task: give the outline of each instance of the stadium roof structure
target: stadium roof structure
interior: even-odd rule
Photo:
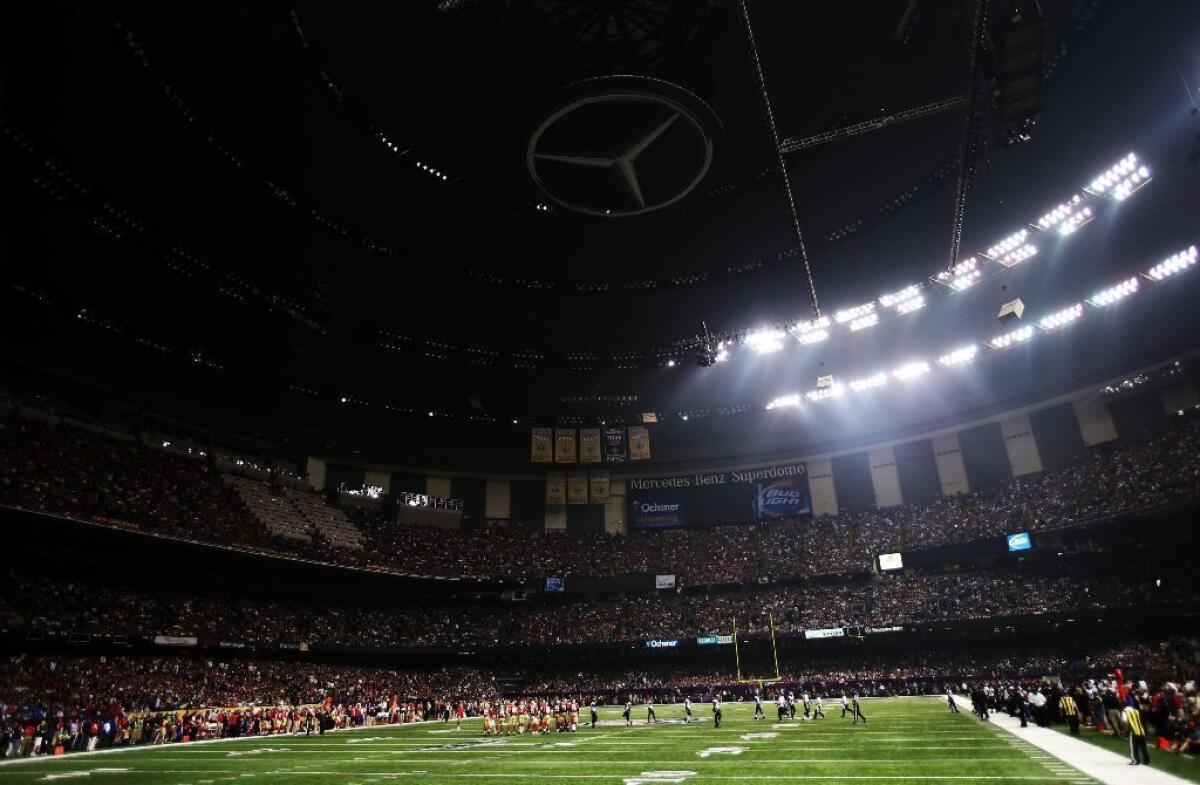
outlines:
[[[1153,281],[1147,271],[1198,241],[1195,98],[1200,53],[1186,36],[1200,10],[1111,3],[1046,3],[1039,119],[1029,141],[1008,148],[993,123],[984,129],[960,254],[987,269],[969,288],[939,274],[947,268],[971,48],[971,3],[748,3],[753,29],[829,339],[804,341],[798,324],[815,317],[738,2],[716,0],[611,3],[469,0],[381,5],[290,0],[256,5],[40,3],[4,10],[3,354],[11,361],[93,379],[139,401],[156,394],[349,431],[520,435],[525,424],[629,422],[650,410],[668,428],[723,415],[755,414],[765,432],[780,427],[766,403],[811,389],[822,374],[869,391],[884,372],[905,383],[938,384],[939,361],[971,343],[1002,358],[971,364],[969,382],[946,388],[936,415],[1075,388],[1195,348],[1197,275]],[[998,306],[1020,296],[1045,339],[1018,351],[994,353]],[[730,361],[695,367],[702,334],[729,340]],[[1144,291],[1099,293],[1141,274]],[[1086,318],[1064,330],[1074,304],[1088,302]],[[1135,150],[1138,165],[1103,178]],[[1040,238],[1032,255],[1019,232]],[[1001,15],[1018,6],[989,3]]]

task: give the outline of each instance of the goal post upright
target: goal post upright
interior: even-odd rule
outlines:
[[[771,641],[773,658],[775,669],[775,681],[780,681],[782,678],[779,666],[775,635],[775,630],[773,620],[773,613],[769,613],[769,618]]]
[[[740,661],[739,647],[737,629],[736,617],[732,618],[733,640],[735,655],[735,661],[737,673],[736,679],[739,684],[743,681],[741,676]]]
[[[765,678],[754,676],[743,677],[740,664],[740,651],[738,637],[736,616],[732,620],[732,627],[733,631],[732,640],[734,647],[737,675],[736,679],[737,683],[748,683],[753,684],[757,683],[760,694],[765,684],[783,681],[779,665],[775,636],[773,613],[768,614],[771,646],[775,673],[773,677]]]

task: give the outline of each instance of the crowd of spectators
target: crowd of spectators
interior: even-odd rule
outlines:
[[[660,704],[719,693],[727,700],[746,699],[754,686],[736,682],[727,670],[627,671],[524,674],[513,670],[491,672],[471,667],[445,667],[417,670],[244,659],[221,660],[201,657],[135,657],[9,656],[0,672],[0,757],[51,753],[56,745],[71,751],[143,743],[159,743],[216,736],[262,735],[309,730],[309,718],[327,727],[448,718],[448,707],[462,704],[469,715],[499,696],[498,685],[528,697],[578,697],[582,702],[615,703],[652,699]],[[1169,642],[1092,648],[1083,654],[1054,651],[970,653],[926,652],[881,658],[877,655],[838,655],[784,663],[783,680],[769,689],[801,689],[832,696],[847,688],[871,695],[939,693],[948,686],[966,690],[967,684],[1036,685],[1048,677],[1082,681],[1108,678],[1119,667],[1123,677],[1156,686],[1169,681],[1187,685],[1179,695],[1179,709],[1196,713],[1195,678],[1200,650],[1196,640],[1180,639]]]
[[[850,626],[880,627],[1103,609],[1192,604],[1200,602],[1200,585],[1188,578],[1195,566],[1185,560],[1151,571],[1142,566],[1058,566],[1054,571],[992,570],[944,574],[884,575],[868,580],[679,593],[667,592],[571,602],[561,597],[540,598],[533,602],[466,602],[453,598],[387,605],[321,595],[275,599],[245,591],[234,604],[198,581],[188,591],[166,588],[159,590],[90,581],[81,577],[58,578],[13,565],[0,578],[0,627],[69,633],[190,636],[213,639],[317,643],[372,648],[475,645],[552,645],[686,637],[729,632],[735,618],[741,630],[763,631],[772,618],[777,635],[798,634],[805,630]]]
[[[492,578],[649,573],[675,574],[682,585],[747,582],[765,576],[784,578],[868,572],[879,553],[911,550],[1023,531],[1037,531],[1172,503],[1195,501],[1200,493],[1200,418],[1180,418],[1169,431],[1150,439],[1089,453],[1074,465],[991,489],[881,510],[842,513],[835,517],[676,531],[581,535],[515,528],[450,530],[404,525],[373,510],[349,510],[349,515],[364,535],[363,548],[338,547],[317,535],[311,543],[271,536],[211,464],[151,446],[120,434],[24,414],[0,417],[0,504],[192,539],[401,573]]]

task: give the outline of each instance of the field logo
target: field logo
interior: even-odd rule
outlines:
[[[672,783],[678,785],[697,773],[691,771],[643,771],[640,776],[624,778],[623,785],[660,785],[664,783]]]

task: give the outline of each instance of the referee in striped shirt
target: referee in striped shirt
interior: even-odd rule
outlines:
[[[1075,700],[1070,694],[1063,694],[1060,698],[1059,702],[1060,712],[1067,723],[1072,736],[1079,736],[1080,717],[1079,710]]]
[[[1131,704],[1123,710],[1124,721],[1129,731],[1129,737],[1131,760],[1129,765],[1149,764],[1149,755],[1146,743],[1146,734],[1141,713],[1135,704]]]

